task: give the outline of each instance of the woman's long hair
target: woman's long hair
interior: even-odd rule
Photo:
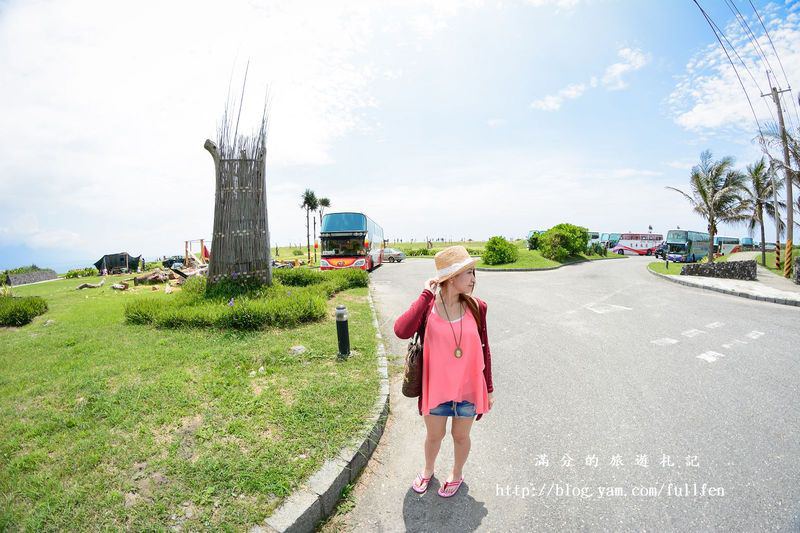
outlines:
[[[480,312],[478,304],[475,298],[469,295],[463,293],[459,293],[459,301],[465,304],[469,309],[475,319],[479,329],[480,329],[481,318],[480,317]],[[446,280],[442,285],[442,287],[447,286],[451,280]]]

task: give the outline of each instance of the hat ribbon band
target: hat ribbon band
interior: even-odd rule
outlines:
[[[442,269],[437,270],[438,277],[443,277],[448,275],[474,262],[474,258],[469,258],[464,260],[457,263],[451,265]]]

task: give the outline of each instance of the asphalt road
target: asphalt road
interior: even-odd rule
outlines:
[[[381,442],[354,492],[356,506],[344,519],[345,525],[356,531],[665,530],[800,531],[800,409],[798,387],[800,372],[800,309],[743,299],[670,283],[647,273],[645,257],[570,266],[554,271],[526,273],[477,272],[476,294],[489,303],[488,322],[496,400],[493,410],[473,425],[471,454],[464,470],[465,483],[454,498],[444,500],[435,493],[441,484],[434,478],[427,493],[420,497],[409,487],[423,463],[424,424],[413,400],[402,397],[397,377],[392,384],[391,416]],[[393,322],[421,292],[424,279],[433,275],[432,260],[414,260],[381,266],[371,275],[381,328],[393,354],[404,354],[406,343],[393,336]],[[445,480],[452,462],[452,441],[448,433],[437,461],[436,478]]]

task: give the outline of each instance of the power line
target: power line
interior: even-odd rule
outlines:
[[[744,30],[747,36],[759,55],[763,58],[769,71],[773,71],[772,67],[768,59],[756,37],[746,20],[735,4],[734,0],[725,0],[726,3],[731,11],[737,19]]]
[[[713,26],[727,43],[740,62],[747,72],[760,94],[764,92],[757,80],[734,46],[722,30],[704,10],[700,8],[706,18]],[[770,107],[766,104],[765,104],[770,115],[774,123],[776,119]],[[697,5],[697,1],[694,1]],[[730,61],[730,56],[728,56],[728,57]]]
[[[776,57],[789,90],[793,106],[798,123],[800,123],[800,114],[798,113],[798,109],[791,91],[791,85],[787,76],[781,60],[769,33],[758,11],[751,0],[748,0],[749,3],[760,23]]]
[[[692,0],[696,5],[703,15],[723,50],[734,71],[742,89],[745,95],[758,129],[762,147],[765,147],[762,129],[751,100],[737,69],[722,41],[717,32],[716,26],[703,8],[699,4],[698,0]]]

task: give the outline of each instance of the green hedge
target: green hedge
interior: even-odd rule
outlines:
[[[31,322],[35,317],[45,313],[48,309],[46,302],[40,297],[21,297],[5,296],[0,298],[0,326],[22,326]]]
[[[286,328],[323,318],[327,312],[326,301],[335,293],[355,287],[366,287],[368,283],[368,274],[362,270],[350,269],[322,272],[309,269],[282,269],[274,271],[274,286],[266,287],[247,282],[227,282],[206,288],[206,279],[201,277],[190,278],[172,300],[164,301],[163,297],[148,296],[129,303],[125,309],[126,321],[131,324],[149,324],[164,328],[191,327],[213,327],[243,330],[254,330],[272,326]]]

